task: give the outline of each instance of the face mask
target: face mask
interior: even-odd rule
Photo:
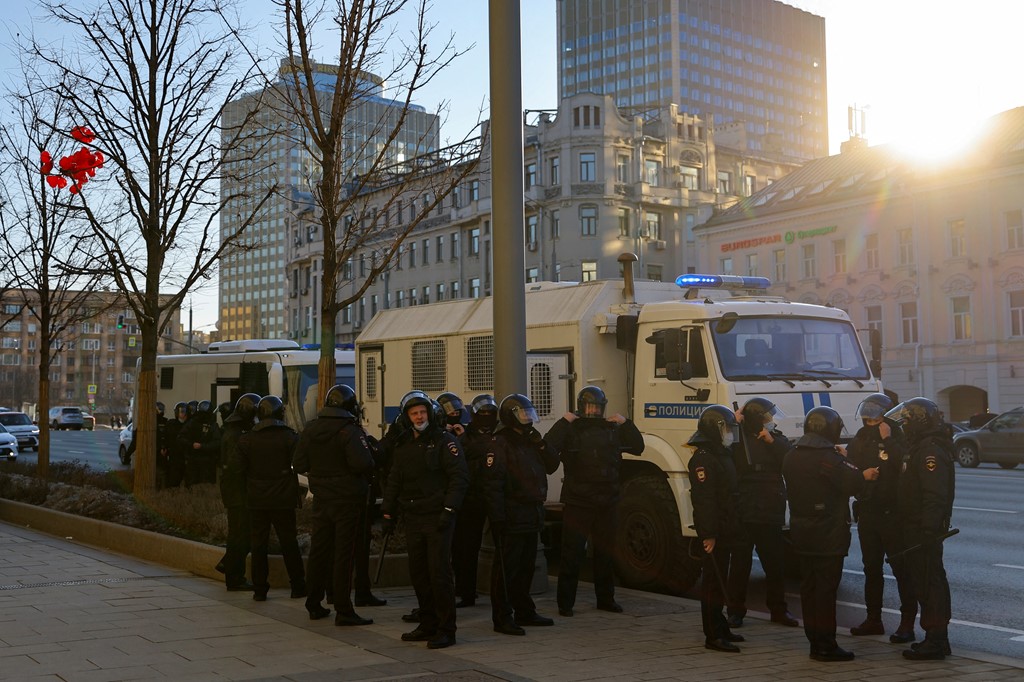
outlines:
[[[723,435],[723,447],[729,447],[736,442],[735,435],[731,429]]]
[[[429,426],[429,420],[418,425],[413,423],[413,428],[418,432],[422,432],[426,430]]]
[[[776,423],[772,421],[770,421],[764,425],[764,429],[770,432],[776,429]]]

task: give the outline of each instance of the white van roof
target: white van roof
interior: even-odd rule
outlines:
[[[210,343],[206,352],[211,353],[248,352],[274,350],[295,350],[300,348],[299,344],[293,340],[279,339],[251,339],[247,340],[233,340]]]

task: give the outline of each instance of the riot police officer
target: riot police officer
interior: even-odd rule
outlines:
[[[471,414],[462,401],[456,394],[449,392],[444,392],[437,396],[436,401],[443,411],[447,430],[457,437],[461,436],[464,432],[471,419]]]
[[[216,469],[220,453],[220,430],[216,423],[216,411],[211,401],[205,400],[197,403],[196,411],[183,427],[179,439],[185,453],[186,486],[201,483],[216,483]]]
[[[861,471],[875,467],[880,471],[878,480],[867,483],[853,505],[865,576],[865,601],[868,617],[859,625],[850,629],[853,636],[885,634],[885,629],[881,617],[883,601],[883,566],[885,557],[889,555],[900,598],[901,618],[899,628],[889,637],[892,643],[905,643],[915,640],[914,625],[917,613],[917,605],[904,557],[895,557],[903,548],[902,525],[899,515],[897,489],[900,468],[906,452],[906,445],[900,425],[884,415],[893,408],[893,400],[883,393],[874,393],[858,404],[856,415],[863,425],[848,445],[848,457]]]
[[[793,445],[776,427],[776,421],[786,415],[774,404],[765,398],[755,397],[746,402],[737,415],[740,426],[740,439],[733,452],[738,477],[739,503],[739,534],[730,558],[728,585],[730,602],[727,607],[730,628],[741,627],[746,613],[746,597],[752,564],[752,553],[756,549],[766,580],[766,599],[771,621],[793,627],[800,625],[789,612],[784,593],[785,580],[783,527],[785,523],[786,491],[781,471],[783,458]]]
[[[943,551],[940,536],[949,529],[955,492],[955,477],[953,463],[953,447],[942,414],[934,402],[925,398],[917,397],[905,402],[899,412],[899,418],[910,448],[901,465],[898,487],[898,500],[905,545],[920,545],[906,554],[916,597],[921,607],[920,624],[927,634],[922,642],[903,652],[904,657],[911,660],[940,660],[951,653],[947,631],[951,613],[950,591],[943,562]]]
[[[239,442],[242,436],[252,430],[255,425],[256,411],[261,396],[253,393],[246,393],[239,397],[231,414],[225,419],[220,443],[219,480],[221,498],[226,510],[228,525],[226,553],[217,568],[225,575],[225,583],[227,591],[250,591],[254,587],[245,578],[245,560],[250,551],[251,541],[251,528],[246,489],[246,482],[239,450]]]
[[[268,573],[268,554],[269,534],[272,526],[277,536],[290,582],[292,599],[306,597],[305,572],[297,540],[296,516],[295,511],[298,503],[299,489],[297,477],[291,466],[293,453],[299,437],[284,421],[284,405],[279,397],[270,395],[262,398],[257,405],[257,423],[250,432],[242,435],[239,440],[239,453],[247,484],[247,498],[251,516],[251,538],[253,597],[255,601],[265,601],[269,590]]]
[[[840,416],[832,407],[819,406],[807,412],[804,423],[804,434],[784,458],[783,471],[789,497],[791,534],[794,550],[800,555],[802,579],[800,592],[805,634],[810,644],[810,659],[826,662],[853,660],[854,654],[839,647],[836,641],[836,597],[842,574],[844,556],[848,553],[851,539],[849,497],[862,492],[866,481],[878,479],[878,470],[874,468],[861,471],[837,449],[844,426]]]
[[[316,418],[307,424],[300,437],[293,458],[293,468],[298,473],[308,473],[310,490],[313,495],[313,528],[307,568],[308,572],[306,607],[311,619],[316,620],[328,616],[330,611],[321,605],[329,574],[333,590],[334,603],[336,611],[335,624],[341,626],[369,625],[374,621],[356,615],[350,597],[355,546],[360,533],[359,524],[364,518],[367,497],[374,464],[373,454],[356,416],[349,411],[355,401],[355,392],[346,385],[336,385],[329,390],[324,405]]]
[[[605,417],[607,399],[603,390],[595,386],[586,386],[577,394],[577,412],[566,414],[553,425],[545,439],[562,462],[564,473],[561,500],[564,504],[557,598],[559,614],[565,617],[572,617],[577,591],[580,566],[589,540],[593,549],[594,584],[598,609],[618,613],[624,609],[614,599],[614,546],[618,524],[618,505],[621,495],[620,472],[623,451],[638,456],[644,451],[644,440],[634,423],[620,414]]]
[[[558,455],[547,445],[535,425],[539,420],[532,402],[523,394],[511,394],[502,400],[499,407],[499,418],[503,426],[498,432],[493,455],[485,461],[489,516],[496,547],[496,555],[491,574],[492,619],[495,632],[512,635],[525,635],[524,626],[551,626],[554,621],[537,613],[535,604],[529,594],[534,574],[539,538],[545,515],[544,505],[547,495],[547,477],[559,467]]]
[[[184,478],[185,472],[185,444],[179,439],[188,417],[186,402],[177,402],[174,407],[173,419],[168,422],[165,427],[165,441],[167,449],[167,462],[165,482],[167,487],[175,488],[180,486]]]
[[[384,532],[391,532],[400,510],[405,524],[410,574],[418,601],[420,625],[402,636],[403,641],[427,641],[428,648],[434,649],[454,646],[456,628],[454,582],[451,565],[451,546],[456,514],[462,503],[468,484],[468,475],[464,457],[456,439],[444,429],[443,422],[438,419],[440,408],[427,397],[416,395],[405,400],[400,419],[409,425],[395,445],[382,506]]]
[[[498,422],[498,405],[491,394],[482,394],[475,397],[471,404],[471,419],[459,439],[465,455],[469,476],[469,486],[456,522],[452,553],[458,608],[474,606],[477,596],[478,555],[481,547],[484,525],[487,517],[485,471],[488,456],[493,459],[496,443],[496,429]]]
[[[723,405],[710,405],[700,413],[697,430],[687,443],[696,448],[689,462],[688,471],[695,529],[702,548],[701,610],[703,631],[705,636],[705,648],[728,653],[741,652],[735,643],[745,641],[742,636],[731,632],[723,612],[726,603],[725,580],[730,559],[730,548],[739,532],[736,514],[737,480],[732,450],[738,438],[738,424],[733,411]]]

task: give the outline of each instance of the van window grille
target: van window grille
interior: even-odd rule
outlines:
[[[446,387],[446,351],[444,338],[413,342],[412,348],[412,388],[422,390],[427,392],[444,391]]]
[[[366,401],[376,401],[377,391],[377,371],[376,358],[373,356],[367,356],[365,360],[365,372],[364,377],[365,397]]]
[[[493,392],[494,374],[494,343],[493,336],[467,337],[465,349],[466,355],[467,385],[472,391]]]
[[[174,367],[162,367],[160,370],[160,389],[165,390],[173,389]]]
[[[530,389],[529,396],[540,418],[551,414],[552,404],[552,374],[550,365],[537,363],[530,368]]]

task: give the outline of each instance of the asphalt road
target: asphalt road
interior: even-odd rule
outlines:
[[[1004,470],[994,465],[983,465],[975,470],[956,467],[957,493],[953,521],[961,533],[945,543],[945,562],[952,592],[953,620],[950,627],[951,646],[1024,659],[1024,611],[1018,606],[1024,586],[1024,469]],[[51,435],[51,461],[78,460],[96,468],[122,468],[117,455],[118,431],[102,430],[56,432]],[[844,576],[840,589],[838,617],[841,628],[849,628],[864,619],[862,566],[856,531],[845,565]],[[890,632],[898,621],[898,597],[891,573],[887,572],[884,619]],[[755,558],[748,601],[749,609],[764,611],[763,575]],[[800,617],[799,583],[793,579],[786,585],[791,612]],[[22,452],[19,459],[28,462],[35,460],[35,452]]]

